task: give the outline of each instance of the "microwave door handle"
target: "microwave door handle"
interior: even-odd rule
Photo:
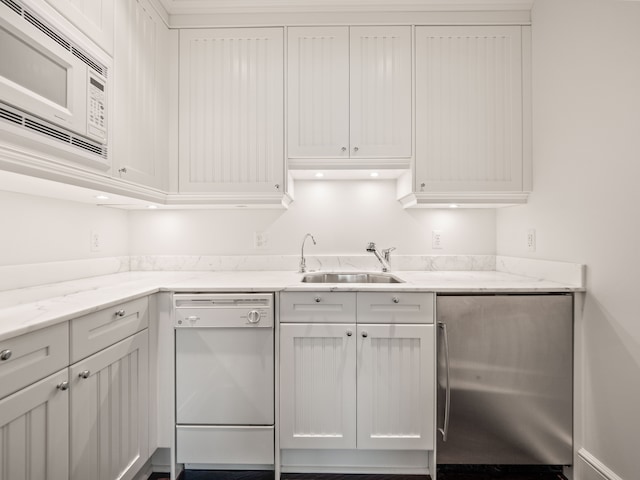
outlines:
[[[443,442],[447,442],[450,414],[450,399],[451,395],[450,380],[450,364],[449,357],[448,334],[446,324],[443,322],[438,322],[438,326],[443,332],[444,353],[445,359],[445,370],[446,374],[445,379],[445,402],[444,423],[443,428],[438,428],[438,431],[441,433]]]

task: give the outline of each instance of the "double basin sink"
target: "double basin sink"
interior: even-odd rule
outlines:
[[[404,281],[393,275],[386,273],[371,273],[349,272],[340,273],[328,272],[316,272],[314,273],[309,273],[304,275],[301,281],[305,283],[404,283]]]

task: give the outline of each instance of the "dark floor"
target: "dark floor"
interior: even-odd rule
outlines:
[[[566,480],[560,467],[514,466],[440,466],[438,470],[438,480]],[[179,480],[273,480],[275,474],[271,471],[211,471],[185,470]],[[431,480],[429,475],[377,475],[355,474],[289,474],[281,474],[281,480]],[[168,480],[168,474],[154,473],[148,480]]]

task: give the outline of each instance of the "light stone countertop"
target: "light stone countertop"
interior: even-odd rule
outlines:
[[[284,290],[291,291],[427,291],[439,293],[450,292],[471,293],[494,292],[502,293],[525,292],[564,292],[585,291],[582,287],[495,271],[393,271],[394,275],[405,281],[404,283],[384,284],[334,284],[300,283],[302,274],[289,271],[203,271],[147,272],[126,272],[0,292],[0,341],[58,323],[130,300],[162,291],[189,292],[275,292]]]

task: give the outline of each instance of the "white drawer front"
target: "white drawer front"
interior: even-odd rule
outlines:
[[[71,363],[75,362],[107,347],[148,327],[148,298],[144,297],[126,303],[107,308],[98,312],[71,320],[70,325],[71,351]]]
[[[429,324],[434,322],[434,293],[426,293],[380,292],[357,292],[357,323],[407,324]]]
[[[67,366],[69,362],[69,337],[68,322],[63,323],[5,340],[0,342],[1,358],[7,358],[0,361],[0,398],[4,397],[53,373]]]
[[[280,323],[354,323],[356,312],[356,297],[354,292],[282,292],[280,299]]]
[[[274,461],[274,426],[176,426],[176,437],[177,459],[179,463],[213,464],[260,465],[272,465]]]

